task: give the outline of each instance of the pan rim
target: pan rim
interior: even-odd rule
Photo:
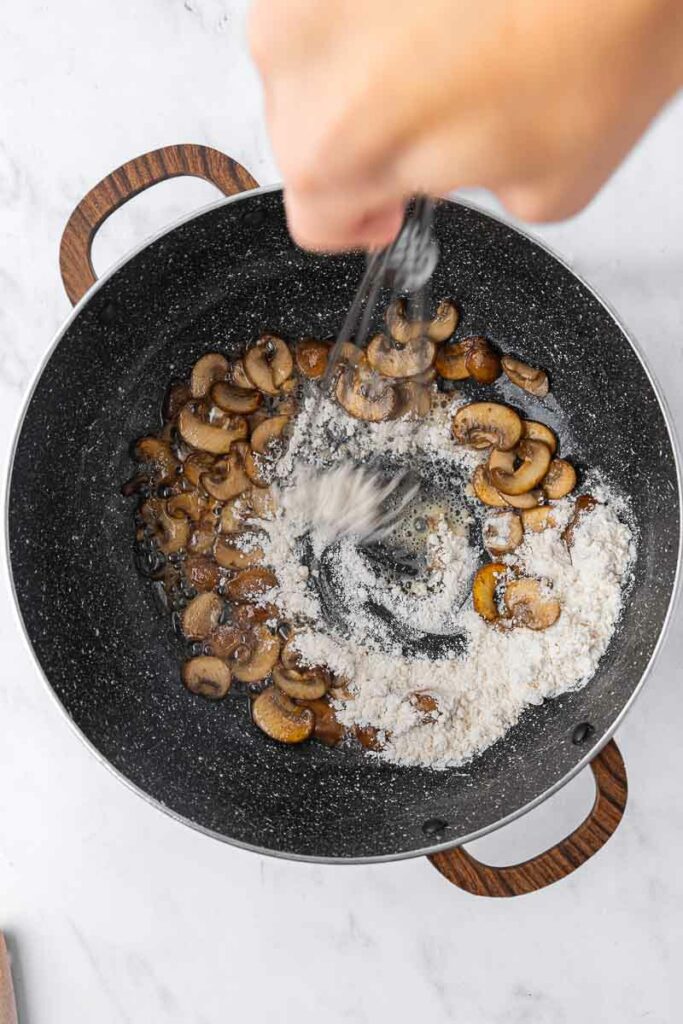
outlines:
[[[603,735],[569,771],[535,798],[499,820],[456,839],[396,853],[345,857],[321,856],[267,848],[232,838],[189,819],[142,789],[109,761],[90,740],[75,722],[53,688],[35,650],[23,617],[17,593],[10,551],[10,500],[17,448],[27,413],[37,386],[53,354],[73,322],[99,289],[121,268],[145,249],[178,228],[218,208],[258,195],[282,191],[282,184],[274,183],[221,198],[184,215],[142,241],[117,260],[99,277],[82,297],[56,332],[33,373],[25,392],[13,435],[5,484],[4,511],[4,537],[7,556],[7,572],[17,624],[44,685],[75,733],[93,756],[133,793],[180,824],[239,849],[287,861],[341,865],[384,863],[432,855],[473,842],[524,816],[560,790],[591,762],[612,738],[638,697],[660,654],[680,600],[683,535],[683,477],[680,442],[666,397],[638,342],[611,305],[545,241],[537,238],[529,231],[469,200],[444,196],[441,201],[466,208],[503,225],[544,251],[573,276],[607,312],[631,347],[650,383],[662,412],[673,454],[676,473],[679,523],[676,569],[667,609],[656,644],[641,676],[631,695]]]

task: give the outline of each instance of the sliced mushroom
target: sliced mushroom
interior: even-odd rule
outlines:
[[[419,338],[401,345],[395,344],[384,335],[378,334],[370,341],[367,348],[367,357],[371,367],[379,373],[386,377],[395,378],[411,377],[422,373],[432,365],[436,351],[435,343],[425,337]]]
[[[536,631],[543,630],[554,624],[560,616],[560,604],[556,599],[548,595],[544,587],[539,580],[524,578],[511,581],[506,586],[504,596],[504,603],[514,623],[519,626],[523,626]]]
[[[534,489],[526,493],[518,495],[508,495],[510,494],[501,495],[508,506],[520,510],[532,509],[543,504],[544,498],[542,489]]]
[[[280,650],[280,640],[270,632],[266,626],[260,624],[254,626],[248,635],[248,640],[243,649],[239,648],[235,651],[231,665],[234,678],[242,682],[248,683],[255,682],[264,678],[270,673],[277,662]]]
[[[507,572],[507,566],[499,562],[493,562],[481,567],[475,575],[473,583],[473,602],[474,610],[483,618],[491,622],[497,621],[500,616],[496,600],[496,590],[501,580]]]
[[[386,323],[390,334],[394,340],[404,345],[426,337],[428,325],[421,321],[412,321],[407,317],[406,302],[402,297],[392,301],[387,308],[385,316]]]
[[[175,420],[180,410],[191,398],[190,389],[188,385],[183,381],[174,381],[169,386],[164,399],[162,407],[162,415],[164,420],[169,422]]]
[[[363,748],[375,752],[381,752],[385,747],[381,732],[376,727],[369,725],[356,725],[353,729],[353,735]]]
[[[541,506],[528,509],[522,510],[522,521],[525,531],[533,533],[540,533],[547,529],[557,526],[557,521],[550,506]]]
[[[257,453],[273,458],[278,456],[282,448],[282,440],[284,432],[289,422],[289,417],[284,415],[276,415],[265,420],[253,431],[250,442],[252,450]]]
[[[492,483],[504,496],[524,494],[535,488],[543,479],[548,471],[551,457],[548,447],[540,441],[521,440],[514,452],[494,452],[489,460],[489,471]],[[514,468],[515,459],[520,461],[519,467]]]
[[[195,526],[191,534],[188,548],[194,555],[207,555],[211,553],[214,545],[216,534],[216,526],[215,521],[210,521],[207,519],[201,519]]]
[[[213,559],[200,555],[187,556],[183,564],[183,569],[188,583],[198,591],[203,592],[212,591],[218,587],[221,577],[220,569]]]
[[[181,675],[184,685],[190,692],[213,700],[223,699],[230,689],[231,681],[231,671],[220,658],[211,656],[199,656],[186,661],[182,667]]]
[[[421,419],[428,416],[431,408],[432,394],[430,387],[426,384],[416,380],[402,381],[398,386],[398,399],[396,409],[394,413],[394,418],[406,417],[416,419]]]
[[[134,457],[138,461],[152,465],[157,473],[163,477],[171,479],[175,477],[178,464],[169,444],[156,437],[150,437],[140,438],[135,444],[133,450]]]
[[[254,625],[259,624],[277,622],[280,617],[279,610],[273,604],[256,605],[248,603],[234,605],[232,609],[232,619],[238,625],[246,629],[251,629]]]
[[[492,507],[505,508],[508,504],[498,491],[493,487],[487,466],[481,463],[476,469],[472,478],[472,486],[477,497],[481,501],[485,504]]]
[[[246,501],[248,502],[249,508],[254,517],[260,518],[268,520],[272,519],[277,510],[277,501],[272,489],[266,489],[258,487],[252,487],[246,495]]]
[[[260,564],[264,557],[263,549],[253,543],[254,534],[245,533],[239,536],[250,539],[248,550],[233,542],[233,537],[219,535],[215,543],[214,556],[218,564],[224,568],[240,570],[254,567]]]
[[[229,372],[229,381],[236,386],[246,390],[253,390],[255,387],[246,372],[243,359],[239,358],[234,361],[231,366]]]
[[[505,355],[502,359],[502,368],[512,383],[537,397],[543,397],[547,395],[549,390],[549,383],[547,374],[541,369],[529,365],[513,357]]]
[[[523,422],[523,428],[522,437],[528,439],[542,442],[546,444],[553,456],[557,449],[557,439],[553,431],[544,424],[536,421],[527,420]]]
[[[395,386],[381,378],[372,371],[365,370],[360,366],[354,371],[348,369],[341,373],[337,382],[336,395],[339,404],[353,417],[371,422],[377,422],[391,418],[398,403],[398,393]]]
[[[243,625],[230,622],[217,626],[209,635],[206,646],[212,655],[222,659],[231,659],[237,650],[246,646],[249,639],[248,632]]]
[[[219,528],[221,533],[230,534],[234,534],[241,533],[245,527],[245,522],[248,516],[248,510],[241,494],[235,498],[228,501],[223,507],[221,511],[220,522]]]
[[[489,384],[496,380],[501,374],[501,361],[499,356],[491,347],[486,339],[482,337],[472,337],[463,340],[461,344],[465,353],[465,366],[469,375],[479,383],[484,384]]]
[[[213,456],[207,453],[199,451],[194,451],[186,458],[182,464],[182,469],[183,477],[194,487],[198,487],[202,474],[211,469],[214,464],[215,460]]]
[[[336,717],[334,709],[327,700],[322,699],[306,700],[306,706],[313,712],[315,719],[313,737],[328,746],[337,746],[345,736],[345,729]]]
[[[240,603],[254,601],[278,585],[278,579],[271,570],[259,566],[255,566],[241,571],[225,585],[224,592],[229,600]]]
[[[599,503],[591,494],[584,494],[579,496],[576,500],[572,516],[562,534],[562,539],[570,549],[574,541],[575,531],[581,520],[584,515],[592,511]]]
[[[330,343],[309,338],[305,338],[298,342],[295,348],[295,359],[296,367],[303,376],[310,379],[319,379],[324,375],[327,367],[331,347]]]
[[[204,640],[218,624],[223,612],[224,603],[220,596],[212,592],[199,593],[188,603],[181,615],[181,628],[184,635],[191,640]]]
[[[289,671],[302,672],[310,670],[311,666],[306,666],[302,660],[302,656],[295,645],[295,636],[291,635],[284,644],[281,651],[280,659],[284,668]]]
[[[168,499],[166,506],[169,515],[174,518],[180,518],[184,517],[197,522],[203,515],[206,510],[206,505],[199,495],[196,491],[185,491]]]
[[[291,376],[293,369],[293,360],[289,348],[284,340],[274,335],[265,334],[247,352],[244,357],[244,369],[251,382],[261,391],[269,395],[277,395],[285,381]]]
[[[522,521],[515,512],[505,511],[491,516],[486,521],[483,528],[483,538],[485,546],[491,555],[498,556],[514,551],[523,541],[523,533]]]
[[[218,353],[207,353],[197,361],[192,369],[190,386],[192,398],[202,398],[206,396],[215,382],[225,379],[229,369],[229,364],[226,358]]]
[[[176,553],[185,549],[188,545],[190,537],[190,527],[188,519],[184,517],[176,518],[169,515],[163,506],[154,525],[157,542],[160,550],[167,555]]]
[[[477,402],[461,407],[453,416],[452,431],[456,441],[480,449],[494,447],[503,450],[509,450],[515,447],[521,437],[522,421],[515,411],[507,406],[497,403]]]
[[[457,342],[442,347],[438,349],[435,360],[435,369],[445,380],[462,380],[469,377],[469,371],[466,364],[467,351],[461,342]]]
[[[250,481],[238,449],[235,445],[225,458],[216,461],[212,467],[210,472],[202,474],[200,481],[203,488],[214,498],[219,501],[228,501],[236,497],[250,487]]]
[[[317,699],[323,697],[327,690],[327,681],[324,675],[313,672],[305,673],[285,669],[283,665],[276,665],[272,671],[273,681],[279,688],[291,698],[302,700]]]
[[[233,442],[248,437],[248,423],[242,416],[229,417],[219,426],[204,422],[195,412],[191,405],[186,405],[181,411],[178,418],[178,430],[183,440],[193,448],[214,454],[224,454],[228,452]]]
[[[269,487],[273,480],[275,471],[275,464],[264,456],[254,451],[246,444],[241,452],[245,471],[249,479],[256,487],[265,488]]]
[[[211,388],[210,396],[214,404],[224,411],[233,414],[248,415],[256,411],[262,402],[262,394],[253,388],[247,389],[225,381],[220,381]]]
[[[417,691],[410,694],[408,698],[409,702],[416,711],[423,724],[435,721],[438,716],[439,707],[437,699],[433,695],[421,691]]]
[[[435,342],[440,343],[448,339],[455,331],[459,323],[460,315],[458,308],[452,301],[444,300],[438,304],[435,316],[430,322],[427,328],[428,337]]]
[[[352,366],[360,365],[365,359],[365,354],[363,350],[350,341],[344,341],[340,347],[337,357],[338,362]]]
[[[566,496],[575,488],[577,481],[576,471],[570,463],[563,459],[553,459],[546,475],[543,480],[542,487],[546,497],[552,500],[557,500]]]
[[[290,698],[275,686],[266,689],[256,697],[252,705],[252,717],[255,724],[271,738],[282,743],[295,744],[302,742],[310,737],[314,728],[314,715],[310,708],[295,704]]]

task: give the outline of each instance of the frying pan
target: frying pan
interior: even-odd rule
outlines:
[[[585,688],[528,710],[507,736],[464,767],[451,771],[396,767],[356,752],[310,744],[288,749],[269,740],[249,722],[248,701],[235,693],[217,704],[190,697],[179,683],[179,644],[133,564],[132,509],[118,489],[131,472],[129,442],[157,427],[160,403],[169,379],[184,374],[207,348],[235,354],[266,327],[289,338],[333,335],[343,320],[364,267],[361,254],[322,256],[299,251],[287,234],[281,189],[259,187],[243,167],[213,149],[183,145],[156,151],[122,166],[92,190],[71,216],[61,244],[61,270],[67,293],[77,307],[59,333],[32,388],[15,443],[8,503],[9,550],[14,588],[25,631],[50,688],[89,747],[136,791],[187,824],[244,848],[295,859],[356,863],[428,854],[444,876],[473,892],[510,895],[538,888],[568,873],[600,847],[618,824],[627,798],[623,761],[610,737],[641,686],[662,638],[676,589],[680,542],[680,491],[674,442],[660,395],[634,344],[598,297],[549,251],[517,230],[468,205],[444,200],[437,207],[434,225],[442,256],[433,281],[434,296],[453,296],[462,309],[461,335],[487,334],[505,350],[551,370],[553,394],[541,404],[518,393],[510,401],[555,428],[580,472],[595,466],[632,500],[639,551],[626,610],[595,676]],[[89,258],[93,236],[105,218],[133,194],[180,173],[213,181],[228,197],[160,234],[97,281]],[[590,761],[598,794],[593,812],[569,839],[524,865],[494,870],[474,860],[461,844],[509,821],[551,794]]]

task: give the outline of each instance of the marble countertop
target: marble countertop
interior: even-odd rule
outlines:
[[[644,693],[617,736],[629,768],[630,800],[624,823],[604,851],[572,877],[552,889],[514,901],[484,901],[450,888],[424,859],[367,867],[311,866],[262,858],[215,842],[161,815],[120,784],[78,741],[44,687],[18,628],[3,570],[0,612],[0,922],[12,948],[21,1024],[70,1024],[74,1021],[212,1024],[227,1020],[343,1024],[424,1019],[462,1024],[560,1024],[582,1018],[607,1024],[669,1024],[681,1018],[683,941],[683,799],[682,611],[678,615]],[[243,42],[245,0],[22,0],[3,9],[0,60],[0,443],[4,473],[15,424],[29,380],[69,308],[57,271],[58,240],[70,210],[92,184],[129,157],[168,143],[193,140],[228,151],[265,184],[279,177],[267,144],[258,85]],[[680,426],[683,420],[683,208],[681,197],[683,98],[671,105],[592,206],[572,222],[538,231],[608,299],[640,340]],[[96,244],[95,262],[101,268],[169,221],[215,197],[209,184],[174,180],[137,199],[108,222]],[[552,800],[512,826],[474,845],[478,855],[507,864],[537,852],[575,827],[592,800],[592,781],[581,775]]]

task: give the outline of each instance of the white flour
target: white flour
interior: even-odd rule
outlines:
[[[344,725],[370,725],[379,730],[386,746],[378,756],[400,764],[445,768],[463,763],[499,739],[515,723],[526,706],[586,685],[605,651],[621,612],[623,589],[634,554],[632,531],[618,518],[619,504],[611,500],[585,515],[576,529],[570,555],[560,535],[574,505],[570,499],[555,506],[556,528],[525,536],[523,545],[504,559],[527,575],[542,579],[562,605],[556,624],[538,633],[522,627],[505,631],[494,628],[473,611],[470,596],[472,576],[481,560],[481,552],[470,539],[473,512],[485,520],[487,511],[469,497],[468,504],[433,505],[415,510],[430,521],[421,549],[423,568],[412,583],[383,576],[352,537],[344,537],[334,549],[328,549],[331,597],[345,609],[345,635],[331,627],[298,543],[311,526],[305,508],[292,501],[267,525],[266,558],[278,577],[279,590],[268,596],[297,627],[296,646],[310,664],[324,664],[348,680],[354,697],[338,706],[338,717]],[[277,471],[284,489],[297,463],[334,465],[345,459],[368,460],[378,449],[402,456],[402,462],[426,453],[462,468],[466,479],[483,455],[453,446],[449,423],[458,398],[442,403],[429,420],[372,425],[349,419],[334,403],[324,403],[317,420],[326,427],[310,433],[310,402],[299,417],[288,452]],[[464,650],[441,660],[402,654],[400,637],[410,629],[433,634],[463,634]],[[432,695],[439,708],[427,721],[409,700],[418,691]],[[379,604],[399,627],[396,640],[368,610],[368,604]],[[325,537],[310,535],[313,574],[318,571],[315,559],[325,555]]]

